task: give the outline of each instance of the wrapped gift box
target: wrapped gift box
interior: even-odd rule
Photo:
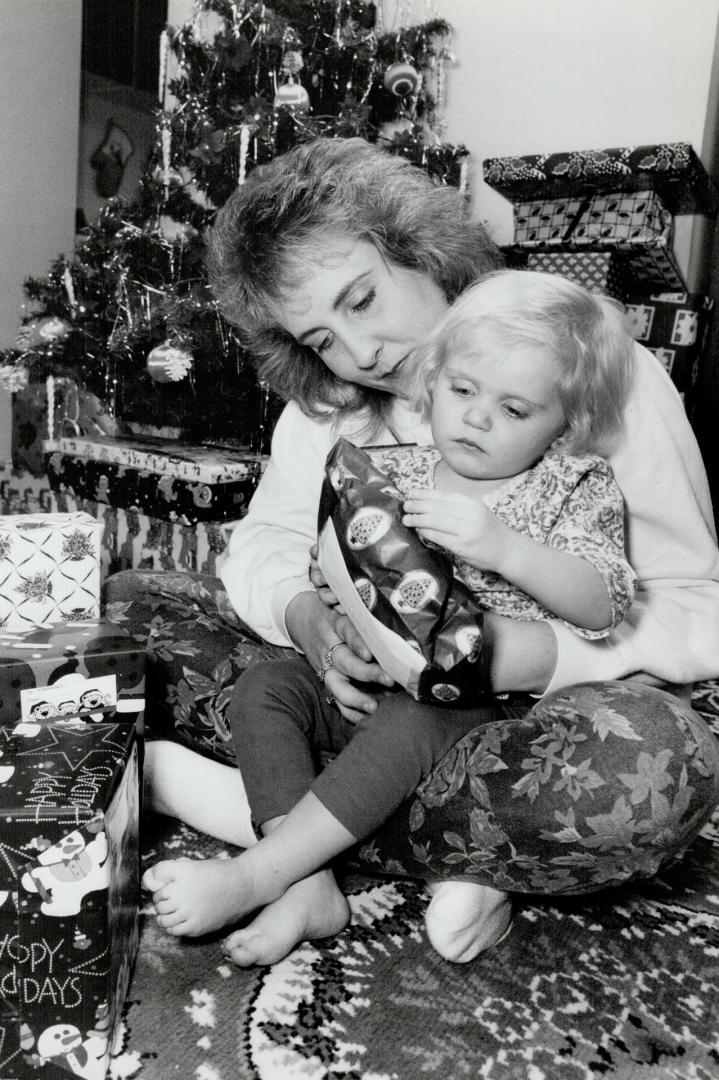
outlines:
[[[671,246],[672,217],[654,191],[632,193],[615,193],[572,198],[562,198],[514,203],[514,243],[525,247],[544,247],[558,245],[579,248],[604,244],[624,250],[640,245]]]
[[[578,249],[572,246],[559,245],[545,250],[529,248],[522,245],[506,245],[502,249],[508,265],[523,268],[561,274],[594,290],[605,292],[623,302],[630,291],[642,289],[682,291],[686,288],[672,251],[660,245],[646,245],[634,247],[629,250],[620,250],[612,245]]]
[[[139,780],[137,734],[133,725],[104,721],[97,723],[76,720],[35,725],[29,733],[0,727],[0,809],[3,819],[2,858],[0,862],[0,980],[2,1007],[0,1015],[0,1077],[16,1080],[32,1077],[62,1078],[75,1075],[99,1080],[107,1074],[113,1038],[130,978],[138,941],[139,877]]]
[[[0,629],[0,726],[13,726],[22,717],[28,717],[27,700],[38,700],[38,688],[57,691],[53,696],[57,700],[61,687],[67,692],[62,695],[63,702],[89,703],[100,709],[110,706],[140,727],[142,719],[145,667],[145,647],[134,641],[122,627],[103,618],[60,625],[27,632],[16,632]],[[114,682],[116,702],[100,700],[92,696],[100,680],[106,681],[110,676]],[[32,714],[32,720],[54,715],[60,710],[36,709]]]
[[[539,251],[516,247],[502,248],[506,256],[508,266],[542,272],[558,274],[582,285],[591,291],[608,295],[624,303],[630,286],[626,265],[614,251]]]
[[[633,295],[627,299],[625,322],[628,332],[658,357],[684,398],[688,413],[692,410],[694,389],[700,364],[706,345],[714,309],[714,299],[699,294],[662,292]]]
[[[36,476],[44,476],[45,466],[43,443],[50,433],[73,435],[84,433],[89,437],[108,435],[113,436],[131,432],[128,426],[110,416],[105,406],[96,396],[77,384],[72,378],[54,376],[51,386],[51,400],[48,402],[48,384],[46,379],[31,382],[23,389],[13,394],[13,447],[12,451],[14,467],[19,471],[27,471]]]
[[[581,254],[586,265],[584,276],[590,271],[601,279],[606,271],[598,269],[602,263],[613,266],[613,294],[622,300],[625,290],[643,288],[680,290],[686,288],[672,249],[672,218],[654,192],[647,191],[631,194],[588,195],[583,198],[565,198],[514,204],[515,228],[513,244],[503,248],[509,261],[520,259],[525,251],[533,257],[545,251],[562,255]],[[582,261],[562,259],[578,273]],[[612,257],[604,260],[590,257],[601,253]]]
[[[691,144],[682,142],[582,151],[565,151],[553,153],[485,159],[483,163],[483,176],[486,183],[513,202],[581,196],[593,193],[655,191],[670,214],[692,213],[714,216],[719,208],[717,191]]]
[[[5,514],[83,511],[92,515],[104,526],[101,554],[101,579],[105,579],[109,574],[128,569],[167,570],[185,570],[216,575],[219,557],[225,552],[236,521],[206,521],[191,525],[165,521],[133,510],[119,509],[105,503],[74,497],[51,489],[46,479],[33,476],[26,472],[17,472],[8,464],[0,464],[0,510]]]
[[[94,617],[99,616],[101,524],[89,514],[81,512],[11,516],[0,517],[0,625],[9,628],[25,628],[56,623],[73,616]]]
[[[246,510],[264,465],[257,456],[215,448],[134,440],[96,440],[63,438],[45,441],[47,475],[52,489],[77,498],[86,498],[121,509],[134,509],[158,519],[188,525],[203,521],[238,520]]]

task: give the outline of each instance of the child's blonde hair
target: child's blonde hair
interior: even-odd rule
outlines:
[[[487,352],[500,356],[516,347],[543,347],[557,363],[559,395],[568,424],[560,440],[563,449],[572,453],[594,452],[607,453],[623,428],[623,412],[632,383],[634,371],[634,342],[623,326],[623,306],[606,296],[596,294],[558,275],[522,270],[501,270],[482,277],[460,295],[421,350],[412,402],[425,418],[430,414],[434,384],[447,359],[458,353]]]

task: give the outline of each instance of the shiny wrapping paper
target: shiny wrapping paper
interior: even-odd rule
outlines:
[[[376,469],[366,453],[341,438],[328,456],[318,519],[322,569],[322,543],[330,533],[334,535],[356,594],[379,624],[396,636],[398,649],[406,653],[408,644],[420,659],[404,687],[419,700],[461,706],[479,702],[485,696],[482,659],[482,611],[469,590],[454,577],[450,560],[439,551],[423,544],[416,532],[401,523],[403,497],[388,477]]]
[[[114,675],[118,702],[127,703],[129,719],[141,726],[145,675],[145,647],[131,637],[122,626],[103,618],[68,623],[27,632],[14,632],[0,627],[0,726],[15,726],[22,713],[22,694],[44,687],[67,687],[67,698],[76,698],[99,677]]]

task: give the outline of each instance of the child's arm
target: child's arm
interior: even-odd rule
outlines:
[[[590,630],[604,630],[612,623],[610,597],[606,582],[597,569],[585,559],[548,546],[514,530],[498,518],[480,502],[462,494],[423,490],[415,492],[405,502],[404,524],[417,528],[423,538],[446,549],[476,568],[498,574],[529,595],[559,618]]]
[[[607,462],[595,458],[580,466],[553,506],[551,497],[529,513],[529,517],[545,517],[537,540],[500,520],[480,502],[462,495],[432,491],[413,491],[405,504],[405,523],[419,528],[423,537],[442,546],[477,568],[497,573],[529,595],[549,612],[594,636],[614,626],[623,618],[633,595],[637,579],[624,554],[623,500]]]

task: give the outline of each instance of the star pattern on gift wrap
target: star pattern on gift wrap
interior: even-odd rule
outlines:
[[[39,735],[32,739],[27,748],[17,752],[16,759],[41,759],[41,763],[54,770],[57,760],[62,761],[72,773],[77,772],[79,768],[94,759],[110,766],[124,759],[127,749],[124,743],[117,741],[113,738],[120,725],[114,725],[99,739],[96,725],[89,721],[70,725],[46,726]]]

